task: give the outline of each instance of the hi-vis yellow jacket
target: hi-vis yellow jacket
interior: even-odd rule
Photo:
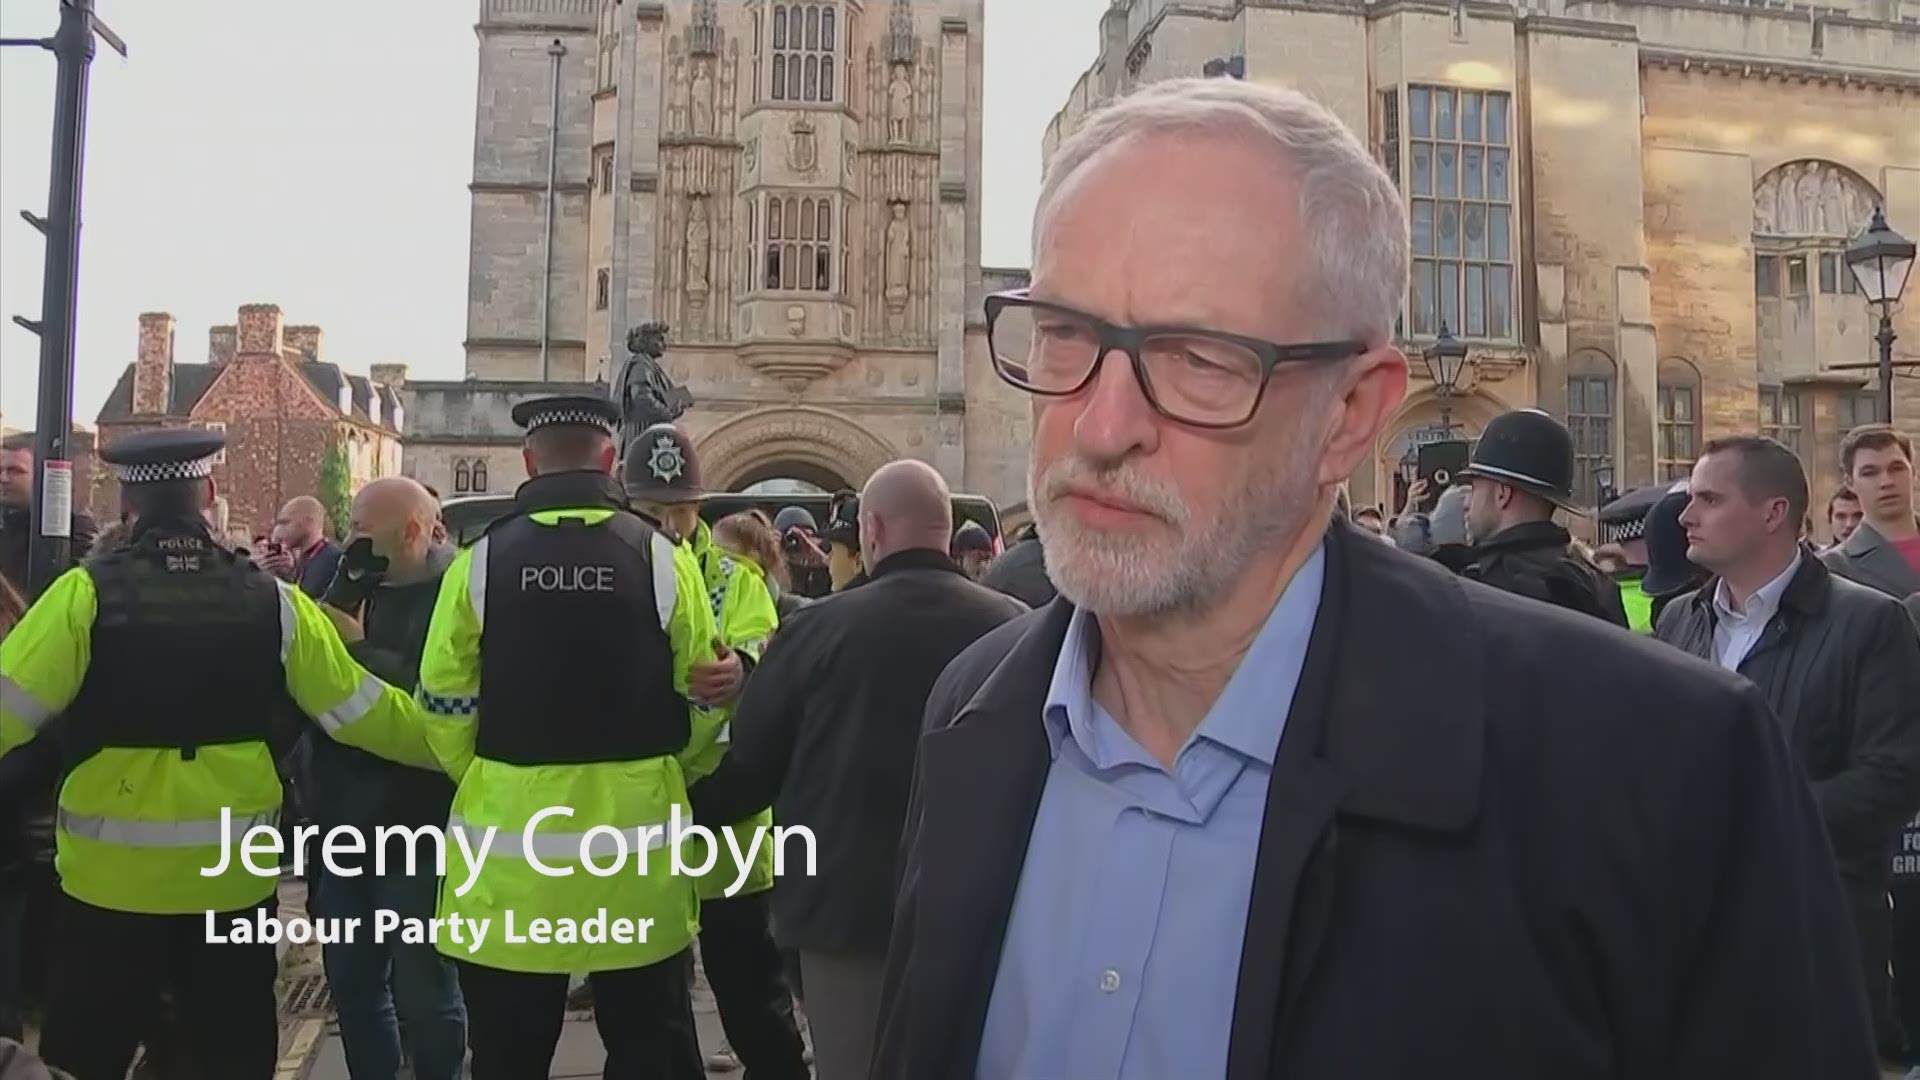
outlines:
[[[683,545],[691,550],[701,565],[707,594],[723,643],[755,664],[778,625],[778,614],[760,567],[747,560],[733,557],[713,544],[709,527],[703,521],[692,538]],[[694,713],[693,738],[682,759],[690,782],[703,778],[719,766],[728,748],[731,705]],[[724,827],[740,853],[752,851],[756,829],[760,830],[759,849],[754,855],[751,868],[735,896],[749,895],[770,889],[774,885],[773,813],[770,807],[749,819]],[[721,898],[740,876],[740,866],[725,835],[715,834],[720,846],[711,871],[699,877],[699,895],[702,900]],[[704,842],[696,838],[689,841],[682,859],[690,866],[699,867],[707,860]]]
[[[193,914],[241,910],[264,901],[275,889],[276,877],[249,874],[238,854],[239,841],[251,826],[277,824],[283,795],[271,748],[264,740],[197,747],[190,756],[171,748],[105,747],[75,767],[60,789],[57,823],[57,869],[65,892],[83,902],[109,910],[151,914]],[[310,598],[289,584],[277,583],[280,608],[280,654],[286,690],[294,703],[332,738],[404,764],[434,767],[412,697],[378,680],[350,657],[334,626]],[[72,704],[88,672],[98,597],[86,567],[77,567],[59,577],[0,644],[0,755],[34,739],[46,722]],[[193,702],[155,701],[154,710],[193,708]],[[222,849],[222,811],[229,811],[228,848]],[[226,870],[214,877],[199,874],[226,859]]]
[[[438,915],[491,920],[492,928],[477,951],[445,939],[438,946],[447,955],[483,966],[526,973],[573,973],[628,969],[660,962],[688,948],[698,928],[695,883],[690,876],[673,874],[671,834],[639,851],[638,829],[669,824],[676,806],[683,826],[693,823],[683,770],[676,756],[580,764],[517,766],[475,754],[482,708],[480,639],[485,625],[485,587],[490,538],[485,536],[459,555],[444,576],[422,662],[419,692],[425,712],[428,742],[457,785],[448,831],[463,831],[476,853],[489,826],[498,832],[476,875],[459,843],[450,841]],[[690,551],[656,532],[650,553],[656,599],[673,653],[674,689],[684,697],[693,664],[714,660],[715,628],[699,568]],[[582,925],[604,909],[607,919],[653,920],[644,940],[583,940],[509,941],[504,931],[509,912],[517,934],[525,937],[536,919]],[[625,865],[607,877],[586,871],[580,853],[588,832],[605,825],[624,836]],[[535,511],[528,517],[551,528],[568,518],[601,527],[616,511],[600,507]],[[535,823],[531,855],[550,870],[569,870],[565,877],[544,873],[528,859],[525,830],[536,814],[560,806],[572,813],[545,817]],[[611,866],[616,854],[603,827],[588,846],[596,866]],[[584,632],[582,627],[555,626],[558,637]],[[701,723],[699,707],[689,706],[695,727]],[[472,876],[473,886],[464,896],[456,893]]]

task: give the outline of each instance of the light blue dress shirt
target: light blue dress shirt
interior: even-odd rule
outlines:
[[[1220,697],[1167,770],[1092,700],[1090,683],[1097,625],[1084,611],[1076,611],[1064,639],[1045,706],[1044,723],[1053,755],[1017,888],[981,1043],[976,1074],[980,1080],[1204,1080],[1224,1077],[1243,939],[1270,775],[1319,607],[1325,568],[1324,546],[1298,571]]]

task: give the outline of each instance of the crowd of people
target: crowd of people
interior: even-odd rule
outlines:
[[[611,1077],[696,1078],[711,1064],[764,1080],[1025,1080],[1031,1078],[1723,1077],[1864,1080],[1920,1051],[1920,835],[1902,836],[1920,806],[1920,560],[1910,441],[1884,424],[1849,432],[1839,461],[1852,499],[1829,503],[1834,546],[1809,543],[1809,478],[1786,446],[1756,434],[1710,440],[1687,478],[1602,507],[1599,552],[1573,539],[1573,440],[1548,413],[1520,409],[1489,422],[1457,484],[1389,514],[1347,504],[1345,489],[1408,396],[1408,362],[1391,338],[1408,287],[1407,209],[1392,180],[1334,114],[1294,91],[1215,78],[1157,82],[1092,115],[1058,150],[1038,201],[1032,287],[989,296],[984,315],[995,374],[1033,399],[1029,532],[1007,544],[956,518],[946,481],[924,462],[895,460],[834,500],[824,526],[800,506],[706,522],[697,448],[671,424],[619,446],[613,402],[541,397],[516,406],[528,476],[507,516],[459,551],[447,546],[432,493],[401,477],[366,485],[337,548],[299,498],[245,552],[223,539],[210,467],[222,436],[183,430],[128,436],[102,451],[124,491],[122,524],[19,614],[0,646],[0,770],[41,751],[56,859],[46,932],[0,923],[5,949],[51,948],[41,1055],[79,1080],[119,1080],[143,1042],[175,1076],[265,1080],[275,1068],[272,946],[207,942],[201,925],[274,913],[274,880],[199,871],[222,853],[208,820],[308,815],[317,826],[440,825],[464,838],[446,865],[347,876],[335,862],[311,883],[316,917],[399,913],[466,924],[644,914],[650,935],[323,945],[352,1076],[442,1078],[520,1080],[547,1075],[569,1004],[591,1003]],[[691,1011],[696,950],[728,1039],[704,1061]],[[768,826],[806,829],[813,870],[779,875]],[[608,846],[606,832],[643,836],[686,813],[715,837]],[[674,874],[683,846],[711,842],[707,872]],[[618,853],[644,869],[603,875],[592,860]]]

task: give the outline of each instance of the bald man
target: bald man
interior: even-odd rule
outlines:
[[[342,549],[326,536],[326,513],[322,504],[313,496],[299,496],[285,502],[276,520],[276,530],[283,549],[259,560],[261,566],[277,576],[295,583],[310,596],[319,599],[333,578]]]
[[[905,818],[921,718],[935,681],[950,661],[981,636],[1028,610],[1021,602],[970,581],[947,554],[952,527],[951,495],[939,472],[919,461],[897,461],[874,473],[858,500],[859,539],[868,581],[797,611],[782,626],[747,682],[730,725],[731,748],[721,767],[690,790],[697,821],[710,826],[745,819],[772,803],[777,823],[810,829],[815,841],[817,874],[791,874],[772,893],[776,939],[782,947],[799,951],[818,1080],[865,1080],[877,1013],[883,960],[891,924],[894,863]],[[795,847],[789,866],[805,854]]]
[[[441,580],[456,551],[434,539],[439,504],[423,486],[408,477],[389,477],[366,484],[352,501],[352,533],[322,607],[335,621],[356,660],[381,679],[407,690],[414,689]],[[466,1045],[466,1019],[454,964],[429,943],[411,944],[362,931],[350,941],[322,946],[349,1071],[356,1076],[394,1077],[402,1059],[402,1032],[417,1080],[453,1080],[460,1076]],[[444,775],[391,764],[325,738],[308,737],[301,786],[310,816],[323,831],[345,824],[371,840],[378,827],[445,826],[455,788]],[[384,876],[375,876],[373,856],[334,858],[337,865],[357,864],[363,873],[352,877],[329,874],[318,859],[309,858],[310,907],[318,918],[360,918],[363,931],[373,926],[376,911],[391,909],[404,918],[432,919],[437,897],[435,866],[428,864],[407,875],[404,848],[395,845],[387,854]]]

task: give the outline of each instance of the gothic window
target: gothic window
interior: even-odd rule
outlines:
[[[1399,94],[1397,88],[1379,92],[1379,126],[1378,159],[1396,185],[1401,184]]]
[[[1801,437],[1802,427],[1800,394],[1792,390],[1776,386],[1762,386],[1759,391],[1760,423],[1761,434],[1772,437],[1783,443],[1797,455],[1801,454]]]
[[[595,310],[608,310],[610,303],[610,269],[603,268],[596,271]]]
[[[808,197],[775,194],[767,196],[765,250],[761,257],[764,268],[764,287],[770,290],[833,291],[833,221],[836,202],[833,196]]]
[[[471,490],[475,493],[485,493],[488,489],[488,472],[486,462],[482,460],[475,460],[472,466],[471,475]]]
[[[1593,350],[1587,350],[1575,356],[1569,366],[1567,385],[1567,419],[1575,450],[1575,499],[1582,505],[1594,505],[1599,497],[1595,472],[1602,461],[1611,461],[1616,378],[1616,370],[1611,359]]]
[[[1698,453],[1698,413],[1701,381],[1697,369],[1685,360],[1671,358],[1660,362],[1658,369],[1658,428],[1657,465],[1661,479],[1676,480],[1688,477]]]
[[[599,190],[603,194],[611,193],[613,189],[613,150],[610,145],[596,150],[596,173]]]
[[[465,459],[457,459],[454,466],[454,490],[456,494],[468,494],[471,490],[471,473],[469,465]]]
[[[602,92],[614,89],[618,47],[617,18],[614,0],[601,0],[598,28],[597,78],[596,89]]]
[[[830,102],[834,100],[835,87],[833,58],[837,51],[837,14],[832,4],[775,4],[771,10],[773,62],[771,80],[771,96],[776,100]]]
[[[1413,253],[1411,329],[1416,336],[1435,335],[1443,324],[1460,337],[1505,340],[1516,338],[1513,218],[1514,187],[1510,167],[1509,95],[1416,85],[1407,90],[1407,126],[1410,139],[1404,189],[1409,191]],[[1393,112],[1397,155],[1397,102]]]

